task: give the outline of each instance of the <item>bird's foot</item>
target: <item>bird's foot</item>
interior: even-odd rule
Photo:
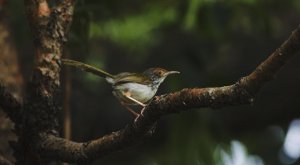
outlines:
[[[137,115],[134,121],[135,124],[140,117],[144,117],[144,115],[143,114],[146,108],[146,106],[143,106],[143,107],[138,115],[138,117]]]

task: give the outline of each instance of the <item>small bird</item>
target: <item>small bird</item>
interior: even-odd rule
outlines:
[[[124,72],[114,75],[108,73],[102,70],[86,64],[76,61],[68,59],[62,59],[62,64],[72,66],[99,76],[105,78],[107,82],[111,84],[113,89],[112,93],[120,102],[125,108],[135,116],[138,118],[139,114],[132,110],[128,105],[138,105],[142,106],[141,114],[146,107],[148,103],[149,104],[156,93],[160,85],[168,75],[181,73],[177,71],[168,71],[164,69],[160,68],[150,68],[146,70],[142,73],[136,73]]]

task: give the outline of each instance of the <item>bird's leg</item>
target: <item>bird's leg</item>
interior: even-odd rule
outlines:
[[[131,113],[132,113],[136,118],[140,115],[137,113],[125,104],[124,102],[120,101],[121,104]]]
[[[135,99],[130,96],[130,93],[127,92],[122,94],[127,98],[140,105],[143,107],[146,107],[147,105]]]
[[[136,117],[135,121],[141,116],[143,116],[143,114],[142,114],[147,105],[147,104],[142,103],[139,101],[131,97],[129,92],[124,92],[123,95],[127,98],[131,100],[139,105],[143,107],[140,112],[140,114],[139,114],[135,112],[133,113],[137,114]]]
[[[133,98],[129,96],[126,96],[127,98],[137,103],[137,104],[142,106],[142,110],[141,108],[140,113],[139,115],[143,115],[143,112],[148,104],[145,104],[140,102]]]
[[[146,108],[146,106],[144,107],[140,110],[140,115],[144,116],[143,115],[143,113]]]

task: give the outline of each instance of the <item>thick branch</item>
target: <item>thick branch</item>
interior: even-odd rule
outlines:
[[[50,10],[48,4],[46,0],[25,0],[25,4],[28,18],[31,29],[33,33],[34,40],[36,51],[36,65],[32,82],[33,82],[34,88],[38,90],[37,92],[44,97],[49,97],[53,96],[55,91],[59,87],[60,83],[59,78],[60,69],[59,65],[59,61],[62,54],[64,44],[67,40],[67,36],[70,25],[71,24],[74,7],[74,0],[66,0],[62,1],[56,6]]]
[[[0,84],[0,106],[3,110],[9,117],[12,121],[16,121],[20,119],[21,103],[9,92],[8,92],[6,88]]]
[[[252,103],[256,94],[265,84],[273,78],[280,68],[282,68],[289,59],[299,52],[300,48],[300,25],[286,41],[250,74],[234,84],[229,86],[210,88],[204,88],[184,89],[178,92],[172,93],[157,97],[150,104],[139,118],[128,126],[121,130],[89,142],[81,143],[72,142],[52,135],[40,134],[39,149],[45,151],[46,155],[54,159],[58,159],[70,162],[89,161],[134,145],[142,140],[148,133],[152,133],[152,130],[156,122],[161,116],[169,114],[176,113],[194,108],[201,108],[206,107],[219,108],[230,105],[238,105]]]
[[[35,42],[36,54],[35,66],[31,82],[29,83],[27,105],[28,110],[26,110],[27,114],[34,116],[36,123],[31,123],[34,125],[38,124],[41,125],[46,125],[42,129],[43,129],[48,131],[55,128],[58,118],[59,107],[57,103],[60,85],[60,67],[59,63],[62,53],[64,44],[67,40],[67,35],[72,19],[75,0],[69,0],[59,1],[57,5],[54,8],[50,9],[47,0],[25,0],[26,11]],[[38,120],[35,119],[42,119]]]
[[[35,50],[35,64],[33,72],[32,79],[28,84],[26,94],[27,96],[24,102],[24,109],[21,122],[16,123],[15,128],[18,138],[18,142],[13,146],[16,159],[16,164],[28,165],[31,164],[47,164],[50,159],[43,159],[40,157],[40,153],[36,152],[33,147],[36,143],[36,139],[39,133],[44,132],[55,134],[59,131],[57,131],[60,107],[59,105],[60,75],[60,67],[59,63],[62,55],[64,45],[67,39],[68,32],[71,22],[75,0],[65,0],[57,1],[55,7],[51,9],[48,4],[49,0],[24,0],[25,4],[26,12],[31,30],[33,35]]]

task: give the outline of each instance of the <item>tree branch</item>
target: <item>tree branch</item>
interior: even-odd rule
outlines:
[[[146,135],[152,134],[155,124],[161,116],[188,110],[195,108],[201,108],[205,107],[220,108],[225,106],[247,104],[253,102],[256,95],[263,86],[274,77],[276,73],[280,70],[288,60],[300,51],[300,26],[295,30],[294,30],[290,37],[250,74],[247,76],[242,78],[232,85],[220,87],[208,88],[204,88],[184,89],[180,91],[156,97],[145,110],[142,116],[138,117],[135,121],[123,129],[105,136],[96,140],[83,143],[72,142],[52,135],[44,134],[40,134],[39,149],[49,158],[57,159],[69,162],[81,162],[90,161],[94,159],[129,147],[141,142]]]
[[[13,165],[12,162],[11,162],[2,156],[0,154],[0,164],[3,165]]]
[[[11,120],[15,122],[16,121],[20,119],[20,113],[22,105],[21,104],[10,92],[8,92],[6,88],[1,84],[0,85],[0,106],[3,110],[8,116]]]

